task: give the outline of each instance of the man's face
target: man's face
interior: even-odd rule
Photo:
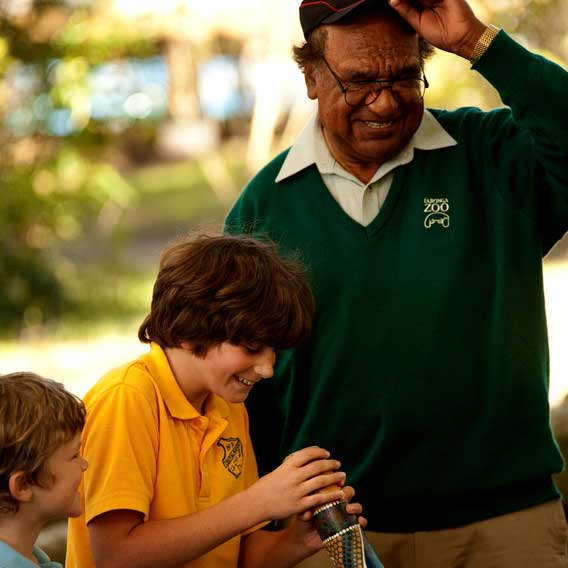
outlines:
[[[352,107],[347,104],[338,84],[323,62],[316,68],[309,65],[306,69],[306,81],[309,97],[318,100],[319,116],[326,142],[332,154],[341,165],[363,181],[368,181],[380,165],[398,153],[408,142],[419,126],[423,115],[423,100],[412,103],[400,103],[389,89],[384,89],[376,100],[368,106]],[[396,17],[387,14],[373,16],[344,25],[328,25],[325,57],[329,65],[345,85],[351,82],[382,80],[389,80],[421,74],[418,37],[403,26]]]

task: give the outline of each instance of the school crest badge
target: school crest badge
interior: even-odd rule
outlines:
[[[223,466],[237,479],[240,477],[243,467],[243,449],[241,441],[239,438],[220,438],[217,443],[223,450],[224,455],[222,461]]]

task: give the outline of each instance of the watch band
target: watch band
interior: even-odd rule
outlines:
[[[478,40],[476,44],[470,57],[470,61],[473,65],[485,52],[495,37],[499,33],[500,29],[493,25],[488,25]]]

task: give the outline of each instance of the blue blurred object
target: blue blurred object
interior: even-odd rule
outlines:
[[[217,55],[198,66],[198,97],[204,117],[220,120],[226,120],[238,116],[248,116],[252,109],[252,94],[246,92],[241,76],[238,60],[234,57],[227,55]]]

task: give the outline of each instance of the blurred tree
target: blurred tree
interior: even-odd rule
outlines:
[[[66,279],[78,272],[67,270],[74,260],[68,253],[71,244],[89,236],[94,244],[108,229],[109,210],[126,208],[135,196],[132,189],[117,171],[104,160],[117,137],[112,125],[92,120],[89,71],[102,62],[127,55],[146,56],[156,53],[157,47],[124,25],[108,27],[95,7],[48,0],[24,2],[1,0],[0,6],[0,144],[3,149],[0,155],[0,274],[0,320],[4,329],[42,322],[70,307]]]
[[[255,87],[256,105],[247,121],[249,140],[248,164],[263,161],[289,144],[301,124],[307,97],[299,97],[297,106],[273,89],[277,84],[284,90],[290,82],[281,65],[290,59],[290,45],[299,31],[296,8],[291,9],[289,0],[262,3],[252,0],[238,4],[225,0],[197,3],[187,0],[173,0],[161,4],[115,0],[0,0],[0,262],[0,322],[3,329],[41,322],[72,307],[79,290],[93,290],[82,267],[86,257],[107,260],[113,255],[114,229],[125,211],[129,211],[139,194],[126,175],[132,166],[161,158],[159,140],[170,140],[169,149],[182,147],[180,135],[193,135],[188,145],[207,153],[200,163],[200,184],[206,183],[215,190],[218,202],[225,207],[231,200],[236,186],[226,165],[227,154],[235,158],[235,152],[209,151],[216,132],[194,124],[203,118],[196,87],[198,63],[226,49],[233,59],[268,61]],[[530,46],[561,62],[568,60],[568,11],[565,0],[471,0],[481,19],[503,27]],[[431,85],[427,103],[432,106],[476,105],[486,108],[501,104],[493,89],[476,74],[467,73],[467,63],[441,53],[429,63],[427,71]],[[143,74],[144,88],[128,91],[127,80],[135,84]]]

